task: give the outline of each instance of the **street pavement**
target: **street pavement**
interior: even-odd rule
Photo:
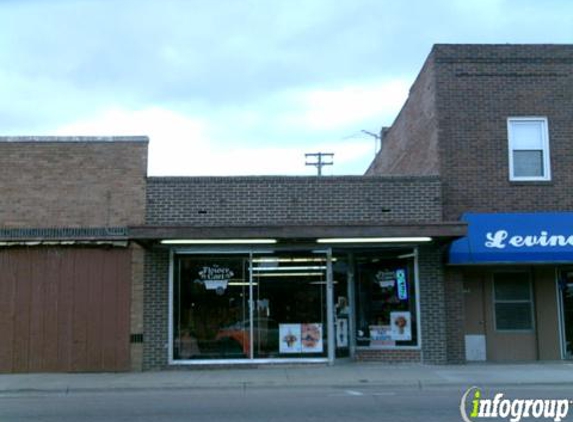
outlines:
[[[461,422],[463,413],[460,408],[466,389],[452,386],[428,387],[418,387],[364,386],[353,387],[323,387],[319,386],[295,387],[241,387],[116,391],[90,391],[62,393],[50,392],[36,392],[0,394],[0,421],[13,422],[120,422],[127,421],[150,422],[230,422],[351,422]],[[573,399],[571,388],[562,386],[515,386],[482,388],[483,397],[493,398],[495,394],[502,393],[506,399]],[[491,422],[517,420],[509,417],[486,417]],[[573,420],[573,404],[567,411],[567,417],[560,419],[564,422]],[[526,417],[523,422],[533,419]]]
[[[393,364],[346,362],[337,362],[334,366],[318,365],[277,365],[273,366],[199,369],[176,369],[160,371],[117,373],[45,374],[0,374],[0,395],[36,392],[68,393],[73,392],[158,390],[181,389],[263,388],[278,387],[385,387],[411,389],[444,387],[497,386],[550,386],[573,387],[573,363],[562,362],[515,364],[475,364],[438,366],[417,364]]]

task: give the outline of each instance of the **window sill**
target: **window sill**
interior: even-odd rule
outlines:
[[[552,180],[544,181],[540,180],[524,181],[516,181],[510,180],[509,183],[512,186],[554,186],[554,182]]]

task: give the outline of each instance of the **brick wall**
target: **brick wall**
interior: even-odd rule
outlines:
[[[438,172],[443,183],[443,220],[448,221],[458,220],[463,212],[566,211],[573,209],[573,171],[573,60],[573,45],[435,45],[411,90],[409,98],[384,141],[382,150],[371,165],[368,174],[418,174],[428,167],[414,168],[420,155],[437,135]],[[507,117],[543,116],[548,119],[552,180],[548,182],[509,182],[509,171]],[[447,347],[443,347],[449,362],[456,362],[465,360],[463,337],[463,291],[460,275],[449,269],[445,279],[447,296],[437,291],[431,292],[444,308],[431,310],[445,315]],[[428,346],[424,345],[424,359],[427,360]],[[438,362],[443,358],[436,349]],[[434,156],[429,154],[429,162],[433,162]],[[430,323],[425,317],[424,324]]]
[[[464,320],[465,315],[463,285],[463,276],[457,268],[446,267],[444,272],[445,300],[446,335],[447,337],[447,359],[448,363],[461,363],[465,362],[465,343]]]
[[[278,225],[302,223],[326,224],[431,222],[441,220],[441,204],[440,181],[435,177],[220,177],[156,178],[148,179],[147,208],[147,224],[156,226],[167,225],[211,226],[240,225]]]
[[[356,351],[356,360],[366,362],[370,361],[375,362],[400,363],[419,363],[421,360],[421,350],[389,349],[361,349]]]
[[[144,223],[147,159],[147,138],[92,138],[40,137],[36,138],[0,137],[0,227],[105,227],[135,225]]]
[[[436,112],[435,99],[436,88],[433,67],[433,62],[430,58],[426,62],[410,90],[408,98],[394,122],[382,139],[383,148],[372,163],[366,173],[368,175],[439,175],[438,148],[438,117]]]
[[[169,311],[168,307],[169,289],[169,251],[163,249],[145,250],[144,277],[144,299],[143,297],[144,308],[143,312],[144,318],[143,370],[162,369],[168,364],[167,352],[168,338],[168,321]]]
[[[420,307],[421,313],[420,317],[422,332],[422,363],[443,364],[447,362],[448,349],[446,329],[446,304],[444,284],[444,276],[442,264],[442,251],[434,246],[425,246],[419,248],[419,281]]]
[[[131,298],[130,321],[130,332],[131,336],[139,336],[143,334],[144,302],[143,304],[144,292],[144,250],[136,244],[132,244],[131,247]],[[134,371],[141,371],[143,363],[143,345],[141,341],[132,341],[130,345],[131,369]]]
[[[441,173],[444,183],[444,219],[457,219],[463,211],[488,212],[515,211],[570,211],[573,207],[571,191],[573,187],[573,107],[573,45],[438,45],[433,50],[436,78],[441,154]],[[548,118],[552,181],[545,183],[509,182],[507,117],[543,116]]]

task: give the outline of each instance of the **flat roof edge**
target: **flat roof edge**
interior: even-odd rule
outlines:
[[[0,142],[13,143],[102,143],[125,142],[138,142],[149,143],[149,137],[144,135],[138,135],[136,136],[0,136]]]

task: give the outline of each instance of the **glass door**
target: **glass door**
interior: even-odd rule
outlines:
[[[327,321],[326,317],[327,307],[326,299],[327,285],[327,255],[308,252],[282,252],[269,255],[259,255],[253,257],[251,269],[253,284],[253,358],[273,359],[294,358],[322,358],[327,356]]]

